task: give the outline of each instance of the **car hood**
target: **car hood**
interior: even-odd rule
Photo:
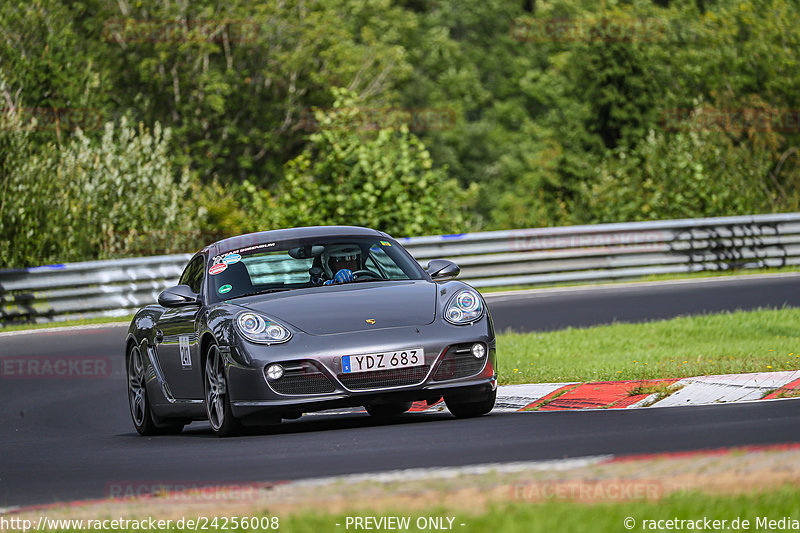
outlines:
[[[323,335],[395,327],[423,325],[432,323],[436,313],[436,283],[421,281],[368,282],[319,287],[244,298],[235,303],[241,306],[279,320],[313,335]],[[373,325],[366,320],[375,320]]]

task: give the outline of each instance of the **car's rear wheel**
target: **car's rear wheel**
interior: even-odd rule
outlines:
[[[170,433],[178,433],[182,431],[184,424],[183,420],[173,421],[160,420],[152,412],[146,388],[146,375],[144,359],[139,346],[132,346],[128,353],[126,364],[128,380],[128,389],[129,405],[133,423],[138,433],[146,436]]]
[[[377,418],[386,418],[394,416],[397,416],[406,412],[411,408],[413,402],[394,402],[390,403],[383,403],[366,405],[365,408],[370,415]]]
[[[489,413],[494,407],[496,399],[496,389],[483,398],[476,400],[472,398],[468,399],[462,398],[449,398],[445,397],[445,403],[450,412],[458,418],[467,418],[480,416]]]
[[[207,352],[206,357],[204,376],[205,402],[208,419],[214,433],[221,437],[233,436],[239,433],[241,429],[241,422],[233,415],[230,405],[230,400],[222,355],[217,345],[212,343]]]

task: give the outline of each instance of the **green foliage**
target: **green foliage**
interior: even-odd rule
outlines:
[[[799,338],[795,325],[800,316],[800,309],[770,309],[751,311],[691,316],[637,324],[622,323],[541,333],[504,333],[498,336],[498,364],[504,384],[553,382],[627,380],[689,377],[698,375],[797,370],[800,366],[800,357],[796,357]]]
[[[199,206],[198,213],[198,221],[201,234],[206,244],[224,238],[260,230],[257,220],[252,213],[252,208],[261,196],[250,183],[246,182],[241,186],[233,184],[225,186],[217,181],[206,184],[194,183],[192,197]]]
[[[39,0],[35,2],[9,0],[0,3],[0,76],[8,83],[4,89],[2,109],[10,107],[21,93],[26,106],[26,115],[38,115],[40,125],[29,134],[37,144],[44,144],[55,139],[61,141],[67,136],[72,123],[69,119],[80,115],[88,120],[81,121],[84,130],[89,122],[95,126],[101,126],[106,95],[103,90],[107,80],[105,72],[97,68],[98,49],[92,40],[85,39],[77,22],[74,7],[58,0]],[[48,110],[61,110],[62,123],[42,124],[43,120],[54,116]]]
[[[386,0],[367,2],[360,0],[325,0],[258,3],[243,0],[221,3],[204,1],[176,3],[145,0],[120,11],[116,2],[99,2],[96,26],[102,27],[103,48],[108,52],[101,60],[114,77],[115,91],[123,108],[134,109],[144,123],[160,122],[173,128],[176,151],[206,182],[239,183],[246,179],[259,186],[274,186],[282,177],[283,163],[298,154],[308,133],[304,122],[314,106],[331,106],[330,87],[343,84],[367,97],[382,97],[395,81],[409,75],[403,49],[396,45],[397,35],[414,18]],[[151,40],[136,37],[146,21],[160,21]],[[166,36],[165,28],[174,31]]]
[[[0,133],[4,153],[14,157],[4,158],[2,181],[2,204],[0,208],[0,266],[17,267],[56,262],[118,257],[145,253],[184,252],[196,246],[197,237],[193,214],[184,207],[190,179],[187,168],[177,172],[170,160],[167,150],[170,134],[157,123],[151,132],[140,124],[137,130],[122,119],[119,126],[106,122],[101,140],[93,142],[78,129],[70,141],[60,146],[50,143],[37,152],[28,141],[30,133],[18,121],[13,113],[5,113],[5,126]]]
[[[359,131],[366,121],[354,95],[344,90],[336,90],[337,99],[332,110],[315,112],[320,131],[311,135],[309,146],[298,157],[287,163],[284,180],[276,191],[275,206],[266,212],[274,227],[282,227],[321,224],[347,224],[371,227],[399,235],[411,235],[458,232],[469,226],[465,206],[474,191],[465,191],[441,169],[434,169],[430,155],[422,142],[409,132],[407,124],[383,128],[374,133]]]
[[[751,132],[745,142],[736,142],[728,132],[710,125],[712,117],[705,118],[712,112],[698,106],[693,112],[685,130],[669,133],[651,131],[633,150],[618,149],[599,166],[597,179],[585,186],[586,207],[576,219],[581,222],[613,222],[621,220],[651,220],[671,218],[690,218],[701,212],[706,216],[740,215],[764,212],[797,210],[800,206],[800,182],[796,176],[789,176],[790,184],[772,159],[768,150],[753,150],[753,146],[780,142],[772,132]],[[784,155],[797,157],[794,150]]]
[[[379,226],[400,235],[441,232],[795,210],[800,207],[800,91],[800,10],[794,0],[711,2],[694,0],[599,2],[587,0],[520,1],[496,0],[293,0],[255,4],[244,0],[213,2],[10,0],[0,4],[0,98],[6,111],[17,107],[17,123],[0,131],[3,195],[4,243],[11,241],[10,221],[30,240],[20,257],[3,250],[6,265],[148,252],[128,236],[119,242],[104,236],[108,231],[139,236],[149,222],[134,220],[107,199],[91,204],[98,214],[80,219],[91,227],[86,235],[72,235],[75,250],[54,250],[51,228],[76,225],[75,207],[74,188],[41,178],[39,171],[78,176],[87,163],[68,150],[124,159],[117,149],[129,142],[118,130],[108,142],[102,124],[126,118],[156,130],[158,123],[173,133],[159,141],[160,179],[183,183],[177,193],[193,216],[183,224],[192,237],[182,243],[148,243],[153,252],[199,245],[230,234],[296,224],[351,223]],[[447,124],[350,130],[342,121],[359,118],[359,110],[442,111],[452,118]],[[786,113],[786,124],[709,128],[694,122],[724,111]],[[132,173],[131,183],[141,182],[133,156],[152,162],[144,146],[124,164],[84,178],[105,199],[121,172]],[[160,190],[146,209],[174,222],[175,198]],[[352,101],[333,110],[336,87],[347,87]],[[66,111],[71,119],[87,111],[87,120],[44,123]],[[686,116],[687,124],[671,128],[670,115]],[[609,30],[617,24],[633,32],[620,37]],[[183,167],[199,179],[186,186]]]

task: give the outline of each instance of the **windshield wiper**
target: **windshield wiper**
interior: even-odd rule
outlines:
[[[285,291],[292,290],[291,288],[270,288],[272,289],[267,289],[259,291],[256,291],[235,296],[229,299],[245,297],[257,295],[261,294],[265,294]]]

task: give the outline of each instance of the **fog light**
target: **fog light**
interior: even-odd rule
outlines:
[[[474,356],[479,359],[484,357],[486,353],[485,346],[481,343],[475,343],[472,347],[471,351],[473,355]]]
[[[271,380],[276,380],[280,379],[283,375],[284,371],[283,367],[279,364],[272,364],[267,367],[267,377]]]

